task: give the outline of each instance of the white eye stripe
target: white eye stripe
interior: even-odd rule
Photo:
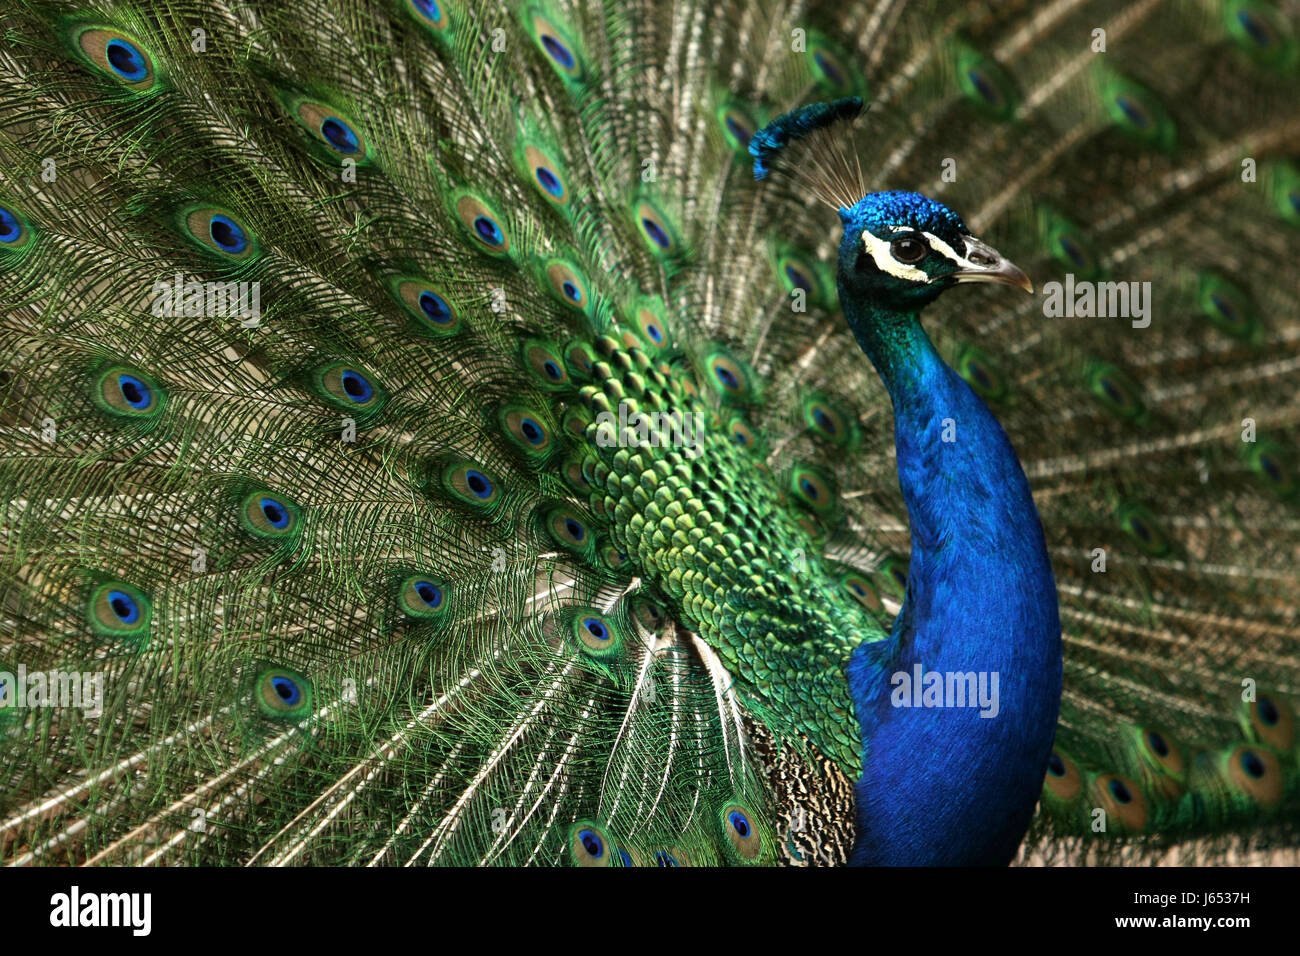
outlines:
[[[932,248],[951,261],[959,266],[969,268],[978,268],[979,266],[956,252],[954,248],[938,237],[928,231],[921,234],[926,236]]]
[[[900,262],[894,258],[890,250],[891,243],[877,237],[868,230],[863,230],[862,237],[865,249],[871,256],[878,268],[882,271],[899,278],[920,282],[929,282],[929,277],[923,270]]]

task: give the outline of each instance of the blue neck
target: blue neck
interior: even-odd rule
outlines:
[[[1055,585],[1042,530],[1026,478],[1005,433],[979,397],[939,357],[916,316],[869,309],[841,294],[850,326],[887,387],[893,403],[899,479],[910,520],[911,558],[905,599],[889,640],[859,645],[852,658],[848,675],[864,742],[863,773],[857,785],[858,836],[853,855],[855,864],[1003,864],[1013,857],[1033,814],[1054,737],[1062,682],[1061,644]]]

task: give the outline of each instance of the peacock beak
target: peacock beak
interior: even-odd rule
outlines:
[[[975,238],[967,236],[963,239],[967,248],[964,267],[950,274],[957,283],[970,282],[988,282],[1006,284],[1021,288],[1027,292],[1033,293],[1034,289],[1031,281],[1021,269],[990,246]]]

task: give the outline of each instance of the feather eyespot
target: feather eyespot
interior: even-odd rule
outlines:
[[[438,0],[406,0],[407,6],[414,18],[423,25],[437,32],[445,31],[452,24],[446,11]]]
[[[27,245],[31,232],[24,219],[15,211],[0,204],[0,253],[9,254]]]
[[[566,32],[534,6],[525,10],[525,20],[536,44],[549,60],[554,68],[567,80],[573,83],[581,82],[584,78],[585,72],[580,52]]]
[[[681,251],[677,231],[665,214],[648,200],[643,200],[635,205],[635,221],[642,236],[653,253],[660,256],[671,256]]]
[[[576,865],[601,867],[614,865],[616,854],[611,842],[601,827],[589,821],[579,821],[570,829],[568,844],[573,861]]]
[[[571,632],[579,649],[591,658],[604,659],[618,657],[622,651],[622,635],[610,619],[594,608],[576,608],[572,613]]]
[[[73,37],[77,52],[88,62],[114,80],[135,92],[148,92],[156,87],[158,80],[157,70],[152,52],[137,39],[113,28],[97,26],[85,26],[76,30]]]
[[[300,508],[285,496],[265,491],[255,491],[245,497],[240,506],[240,522],[245,530],[257,537],[269,539],[286,539],[297,531],[301,517]]]
[[[446,588],[440,581],[430,576],[417,574],[404,578],[399,587],[399,602],[402,610],[407,616],[422,620],[436,620],[446,615],[449,605]]]
[[[219,207],[194,207],[183,211],[182,222],[187,237],[201,249],[230,260],[243,261],[253,258],[258,253],[258,245],[255,237],[242,220],[233,213]]]
[[[1283,798],[1284,788],[1280,762],[1275,754],[1268,750],[1256,747],[1238,746],[1225,755],[1228,779],[1238,791],[1266,809],[1274,808]]]
[[[531,183],[546,200],[557,206],[565,206],[570,202],[566,176],[560,163],[540,147],[533,145],[524,146],[522,157],[524,166],[529,174]]]
[[[569,343],[564,354],[568,368],[575,376],[588,380],[593,376],[595,368],[595,356],[590,344],[580,339],[575,339]]]
[[[570,550],[586,554],[591,548],[591,533],[586,522],[570,508],[560,507],[549,510],[545,519],[545,529],[556,543]]]
[[[1001,372],[985,353],[973,346],[967,346],[960,353],[955,363],[955,368],[961,376],[979,396],[987,401],[997,401],[1006,397],[1008,393],[1006,381]]]
[[[751,378],[747,369],[723,351],[716,351],[707,356],[705,364],[707,368],[706,378],[713,386],[717,392],[725,398],[743,403],[752,398]]]
[[[557,259],[546,263],[545,274],[552,294],[562,303],[579,311],[586,311],[589,304],[587,279],[575,266],[564,260]]]
[[[311,712],[312,686],[305,676],[286,668],[274,667],[262,671],[255,677],[255,697],[259,708],[266,716],[283,719],[300,719]]]
[[[748,452],[755,452],[758,448],[759,443],[757,434],[744,418],[738,416],[731,419],[728,425],[728,432],[733,443]]]
[[[1044,782],[1044,795],[1058,802],[1072,801],[1081,792],[1083,785],[1082,775],[1074,761],[1058,749],[1054,749],[1049,757]]]
[[[875,589],[865,577],[855,574],[850,574],[843,577],[843,586],[852,598],[864,607],[873,612],[883,611],[883,606],[879,596]]]
[[[500,489],[497,482],[485,469],[467,461],[447,466],[442,473],[442,485],[452,497],[474,509],[485,509],[495,505],[500,497]]]
[[[509,235],[503,225],[503,221],[494,209],[484,200],[473,194],[462,193],[455,200],[454,206],[458,218],[470,236],[482,250],[494,256],[505,256],[510,250],[511,244]]]
[[[397,277],[389,282],[389,291],[415,321],[422,332],[436,336],[449,335],[459,330],[461,322],[458,310],[443,291],[422,279],[410,277]]]
[[[1085,369],[1085,380],[1090,392],[1104,406],[1126,420],[1139,424],[1144,424],[1148,417],[1147,409],[1142,397],[1141,389],[1135,381],[1119,369],[1109,363],[1093,362]]]
[[[524,407],[509,406],[502,409],[498,414],[498,422],[516,446],[527,455],[534,456],[546,453],[551,445],[550,430],[546,424],[542,415]]]
[[[1294,711],[1286,700],[1281,697],[1266,693],[1259,693],[1257,698],[1246,706],[1246,719],[1242,724],[1250,738],[1281,752],[1290,751],[1295,745],[1297,736]]]
[[[526,367],[540,384],[551,389],[563,388],[568,385],[570,380],[568,371],[562,358],[549,344],[538,341],[524,342],[523,353]]]
[[[847,58],[827,37],[819,33],[813,32],[807,35],[806,55],[807,61],[814,79],[823,89],[837,97],[848,96],[862,91],[864,84],[849,66]]]
[[[367,373],[348,363],[334,362],[319,368],[312,373],[311,380],[313,387],[319,396],[337,407],[352,414],[377,412],[386,402],[387,393],[375,383]]]
[[[138,370],[122,366],[113,366],[99,373],[93,395],[95,403],[101,410],[122,418],[151,419],[157,417],[164,405],[166,396],[162,389],[148,376]]]
[[[819,436],[838,446],[848,445],[854,438],[854,430],[848,417],[827,398],[819,394],[810,396],[803,403],[803,413],[806,424]]]
[[[88,604],[88,620],[91,630],[98,636],[137,640],[147,635],[151,622],[152,608],[149,598],[139,589],[123,582],[110,582],[99,585],[92,591]]]
[[[724,831],[728,839],[728,844],[740,861],[750,863],[757,861],[762,857],[764,847],[762,837],[753,815],[744,805],[732,803],[724,807],[721,812]]]
[[[291,98],[286,101],[291,116],[311,135],[316,142],[335,154],[356,159],[359,163],[369,161],[370,153],[368,140],[354,121],[332,106],[311,99]]]
[[[1108,820],[1114,821],[1114,828],[1122,832],[1133,833],[1142,831],[1146,826],[1148,815],[1147,801],[1142,792],[1131,780],[1114,774],[1102,774],[1094,779],[1092,792],[1100,808],[1105,811]]]
[[[662,630],[667,622],[666,614],[659,604],[647,597],[637,597],[633,603],[633,615],[636,621],[647,631],[652,634],[656,634]]]
[[[722,128],[726,139],[731,148],[747,156],[749,144],[756,132],[757,126],[753,119],[736,108],[732,108],[724,111],[721,118]]]
[[[795,499],[804,503],[818,513],[826,513],[832,510],[835,504],[835,496],[828,481],[809,467],[798,466],[791,471],[790,490]]]

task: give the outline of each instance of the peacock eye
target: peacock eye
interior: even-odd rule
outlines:
[[[919,238],[913,235],[895,238],[891,243],[890,247],[891,255],[900,262],[907,264],[914,264],[921,261],[930,252],[927,244]]]

